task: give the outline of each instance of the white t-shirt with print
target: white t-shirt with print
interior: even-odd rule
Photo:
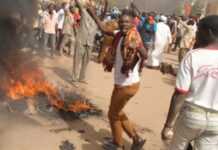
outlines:
[[[207,49],[196,49],[198,50],[193,50],[188,53],[185,57],[181,64],[177,77],[176,84],[176,89],[182,93],[187,93],[186,101],[202,107],[218,111],[218,48],[217,50]]]
[[[128,77],[124,74],[121,73],[121,69],[123,65],[123,59],[121,53],[121,44],[123,40],[123,38],[121,38],[119,42],[118,46],[116,50],[115,67],[115,84],[121,86],[129,86],[133,84],[138,83],[140,80],[139,69],[140,63],[139,65],[139,61],[136,65],[133,70],[129,72],[129,76]]]

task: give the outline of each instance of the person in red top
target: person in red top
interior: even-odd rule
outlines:
[[[141,21],[136,12],[134,12],[133,16],[134,14],[133,24],[137,27],[138,27]]]
[[[76,6],[76,8],[74,8],[74,17],[75,23],[75,27],[78,27],[80,23],[81,16],[79,12],[79,10]]]

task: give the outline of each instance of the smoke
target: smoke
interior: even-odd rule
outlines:
[[[23,63],[27,63],[31,64],[27,61],[31,61],[31,57],[26,57],[23,52],[22,54],[21,48],[23,47],[25,41],[21,39],[25,33],[26,36],[31,30],[33,23],[33,21],[37,11],[37,1],[35,0],[0,0],[0,71],[1,75],[0,82],[2,84],[8,80],[8,78],[15,78],[15,74],[19,75],[19,68],[23,67]]]
[[[0,49],[1,57],[5,57],[1,55],[4,54],[8,54],[6,53],[12,50],[16,50],[22,46],[21,40],[21,36],[26,29],[26,32],[29,28],[30,30],[33,20],[33,19],[36,13],[36,1],[34,0],[0,0]]]

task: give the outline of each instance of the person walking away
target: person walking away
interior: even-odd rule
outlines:
[[[109,150],[125,150],[122,135],[123,131],[134,141],[130,150],[141,150],[145,142],[137,133],[135,129],[132,124],[123,110],[127,104],[137,92],[139,88],[140,78],[140,73],[142,70],[145,60],[147,56],[147,52],[144,47],[140,35],[137,30],[133,23],[133,13],[129,10],[124,10],[119,20],[119,31],[116,33],[108,31],[104,28],[104,24],[98,19],[93,10],[94,9],[89,9],[93,17],[97,23],[101,31],[105,34],[109,35],[114,36],[114,42],[110,57],[104,62],[105,66],[105,71],[112,71],[113,65],[115,69],[114,74],[114,88],[111,99],[111,103],[109,108],[108,117],[110,122],[113,139],[111,142],[106,143],[103,145],[104,149]]]
[[[73,9],[73,6],[70,6],[70,8],[66,10],[65,11],[65,16],[64,20],[63,31],[62,33],[63,35],[60,46],[60,55],[63,55],[64,53],[64,49],[67,43],[68,45],[69,43],[69,50],[67,52],[68,55],[71,55],[73,48],[74,50],[75,42],[75,28],[74,30],[75,21]]]
[[[165,50],[167,50],[170,45],[170,44],[172,41],[172,37],[171,32],[169,26],[165,23],[167,23],[167,17],[163,16],[160,17],[160,21],[161,22],[157,23],[157,32],[155,34],[155,49],[150,53],[149,53],[147,62],[147,66],[149,66],[149,68],[154,68],[159,69],[161,64],[163,60],[163,54]]]
[[[218,15],[214,15],[201,19],[198,25],[198,31],[196,35],[196,41],[198,44],[199,48],[189,51],[184,58],[181,63],[179,71],[177,75],[176,85],[176,89],[172,97],[169,112],[167,117],[166,122],[162,131],[162,140],[172,140],[169,150],[186,150],[189,143],[193,141],[194,145],[193,149],[200,150],[217,150],[218,146],[218,91],[217,93],[218,85],[218,78],[217,74],[218,62],[218,32],[217,28],[218,24]]]
[[[56,48],[56,31],[57,19],[57,15],[54,9],[54,5],[52,4],[51,3],[48,7],[48,12],[45,13],[43,19],[42,24],[43,22],[44,30],[44,41],[43,48],[46,49],[49,41],[50,41],[51,45],[51,55],[52,57]]]
[[[155,21],[154,17],[150,15],[145,19],[145,20],[142,24],[141,22],[141,26],[138,27],[138,30],[140,34],[144,44],[144,46],[148,51],[149,54],[151,54],[155,47],[155,34],[157,30],[157,23]]]
[[[75,0],[76,4],[78,7],[80,11],[81,18],[80,20],[80,24],[77,30],[75,47],[73,63],[72,79],[72,83],[76,86],[77,86],[77,82],[83,83],[87,83],[86,80],[86,78],[87,68],[90,60],[91,54],[93,47],[95,36],[97,32],[97,25],[87,11],[86,7],[89,2],[90,1],[85,1],[84,4],[80,3],[79,0]]]

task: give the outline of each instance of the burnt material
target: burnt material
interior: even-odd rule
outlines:
[[[75,150],[75,146],[67,140],[65,141],[64,142],[63,140],[62,145],[59,146],[60,150]]]
[[[65,120],[69,120],[69,121],[74,119],[78,119],[87,118],[93,116],[101,116],[102,114],[102,110],[99,109],[91,103],[89,102],[91,101],[86,100],[86,105],[87,103],[90,107],[90,109],[85,111],[76,112],[72,112],[63,110],[59,110],[59,113],[61,117]]]

